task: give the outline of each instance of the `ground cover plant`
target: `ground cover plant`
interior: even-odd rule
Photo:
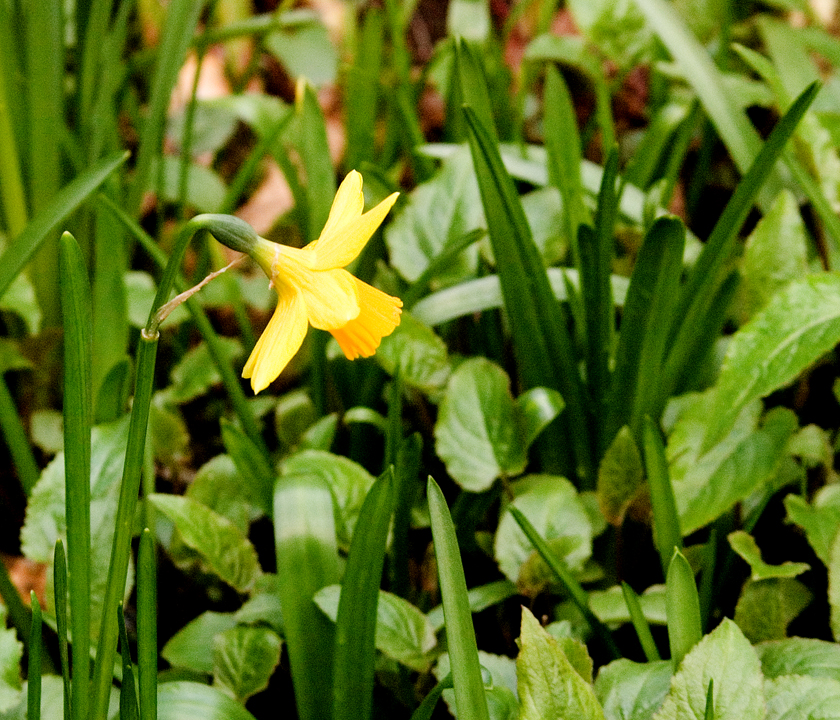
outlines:
[[[16,3],[0,0],[0,453],[0,719],[302,718],[621,719],[840,717],[840,485],[834,463],[840,420],[837,346],[840,341],[840,15],[832,2],[693,0],[319,3],[169,0]]]

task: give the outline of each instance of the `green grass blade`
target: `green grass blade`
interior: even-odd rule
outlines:
[[[0,199],[6,223],[6,232],[13,237],[21,233],[27,223],[28,209],[20,156],[21,150],[16,139],[21,136],[16,131],[19,119],[14,114],[15,104],[11,102],[17,89],[15,82],[21,73],[15,62],[20,54],[15,46],[15,38],[10,31],[13,25],[11,8],[4,4],[0,10],[0,93]]]
[[[147,528],[141,533],[137,567],[137,668],[139,684],[139,717],[143,720],[157,720],[157,657],[158,653],[157,640],[157,584],[154,539],[150,530]]]
[[[29,657],[28,661],[27,720],[40,720],[41,710],[41,682],[43,653],[44,649],[42,634],[42,618],[40,605],[35,592],[31,591],[30,596],[32,612],[32,619],[28,645]]]
[[[303,475],[283,477],[277,481],[274,494],[274,522],[279,592],[298,713],[301,720],[330,720],[332,709],[332,681],[334,634],[332,624],[321,612],[313,601],[314,594],[323,587],[339,582],[338,555],[334,521],[332,496],[329,488],[320,477]]]
[[[630,614],[632,623],[638,637],[647,661],[651,662],[660,660],[661,658],[651,632],[649,624],[643,613],[638,596],[635,592],[626,582],[622,582],[621,586],[626,605]]]
[[[80,248],[72,235],[64,233],[60,240],[61,307],[64,327],[64,398],[63,402],[68,560],[70,595],[70,614],[73,642],[72,665],[73,685],[72,708],[74,720],[88,720],[90,661],[90,521],[91,433],[92,417],[91,374],[91,342],[92,326],[90,292],[86,269]]]
[[[581,297],[584,310],[586,346],[587,383],[592,404],[594,417],[600,419],[599,425],[595,428],[596,458],[600,458],[607,447],[603,424],[608,408],[607,403],[610,383],[609,364],[614,324],[614,314],[610,280],[612,260],[614,252],[614,229],[618,208],[618,196],[616,190],[616,183],[618,172],[618,149],[612,149],[605,165],[597,206],[594,232],[587,226],[580,226],[578,240],[581,264]]]
[[[498,143],[498,134],[493,115],[493,111],[482,62],[475,47],[462,38],[456,38],[454,42],[455,54],[455,70],[457,74],[456,98],[456,114],[461,114],[464,106],[470,107],[484,127],[490,134],[493,140]],[[466,136],[466,127],[461,133],[455,133],[455,137],[462,138]],[[464,122],[461,118],[456,124],[464,127]]]
[[[666,399],[672,394],[689,358],[696,327],[707,311],[720,285],[725,264],[732,254],[739,231],[752,207],[755,197],[805,112],[815,97],[818,87],[812,84],[797,99],[777,124],[739,184],[707,241],[687,280],[675,316],[675,325],[671,332],[671,347],[660,382],[662,397]]]
[[[335,631],[335,648],[333,682],[333,720],[367,720],[372,715],[376,649],[375,640],[377,607],[389,527],[394,505],[393,481],[393,468],[389,468],[370,488],[360,511],[349,550],[338,608]]]
[[[654,535],[662,566],[663,574],[667,574],[675,548],[682,549],[682,538],[673,490],[669,476],[664,444],[658,426],[647,416],[643,421],[642,436],[642,447],[653,512]]]
[[[54,559],[54,597],[56,621],[62,677],[63,681],[64,718],[71,718],[71,686],[68,641],[67,600],[67,570],[65,550],[63,542],[59,538],[56,543]]]
[[[435,708],[444,690],[453,687],[451,671],[446,677],[438,682],[426,696],[411,716],[411,720],[431,720]]]
[[[544,105],[545,143],[550,184],[558,188],[563,199],[564,214],[566,222],[566,232],[572,251],[572,257],[575,267],[580,267],[580,258],[577,239],[579,225],[590,223],[590,213],[584,202],[584,193],[580,170],[582,158],[581,144],[574,107],[568,88],[559,71],[553,63],[548,66],[546,75]]]
[[[60,147],[55,139],[61,135],[60,126],[64,117],[63,100],[64,49],[61,24],[61,5],[56,2],[39,2],[26,5],[27,101],[29,116],[29,135],[27,139],[29,191],[28,195],[30,212],[34,215],[47,206],[60,187],[61,178]],[[59,304],[55,289],[59,283],[55,258],[58,248],[58,238],[51,234],[36,256],[31,275],[46,326],[56,326],[59,320]]]
[[[125,459],[116,516],[115,529],[103,606],[101,626],[93,677],[91,715],[92,720],[105,720],[110,696],[118,630],[117,621],[117,607],[122,599],[125,587],[134,517],[139,491],[150,405],[154,382],[157,346],[157,337],[148,338],[142,333],[137,356],[137,367],[134,394]]]
[[[395,500],[394,518],[388,567],[390,575],[389,591],[406,598],[410,590],[409,563],[409,532],[411,525],[411,509],[420,488],[419,480],[421,467],[423,442],[422,435],[417,432],[404,439],[398,449],[394,468]]]
[[[10,452],[17,475],[26,495],[29,496],[40,475],[40,471],[35,459],[24,427],[19,415],[13,398],[4,377],[0,374],[0,429]]]
[[[726,83],[708,53],[686,26],[674,7],[664,0],[635,0],[655,32],[673,57],[680,65],[688,82],[692,85],[739,170],[745,174],[758,154],[761,145],[759,135],[750,122],[745,112],[729,96]],[[771,198],[779,187],[778,177],[769,183]]]
[[[498,269],[505,305],[510,321],[515,353],[525,389],[544,385],[559,390],[566,402],[566,424],[570,432],[577,470],[585,486],[593,485],[595,479],[594,464],[588,429],[589,421],[581,382],[564,311],[555,298],[543,262],[535,245],[516,189],[504,166],[495,141],[472,110],[465,107],[470,145],[495,257],[501,259]]]
[[[15,238],[11,241],[0,259],[0,298],[7,291],[12,282],[51,232],[57,228],[109,175],[127,159],[128,153],[107,157],[79,176],[61,190],[42,211],[37,214]]]
[[[667,331],[663,329],[669,327],[679,289],[685,233],[683,224],[677,218],[661,218],[653,224],[645,237],[632,273],[623,311],[607,410],[605,440],[610,443],[622,425],[629,425],[638,441],[641,436],[641,421],[651,396],[642,393],[639,387],[646,387],[648,393],[661,368],[665,346],[660,336],[667,336]],[[635,418],[635,425],[631,425],[631,418]],[[644,362],[653,364],[647,367]]]
[[[120,692],[120,720],[138,720],[139,716],[137,702],[133,668],[130,655],[130,648],[126,629],[123,605],[121,602],[118,608],[118,617],[120,637],[120,644],[122,667],[122,682]]]
[[[621,658],[621,653],[616,645],[608,628],[591,611],[587,594],[575,577],[559,559],[523,513],[517,508],[511,505],[508,510],[534,548],[540,555],[566,590],[572,600],[613,658]]]
[[[352,65],[349,69],[346,84],[346,111],[347,153],[345,164],[347,169],[358,168],[361,162],[374,160],[375,144],[376,113],[379,96],[380,73],[382,64],[384,33],[384,17],[380,8],[370,6],[365,14]]]
[[[127,207],[131,213],[136,212],[143,194],[147,190],[154,160],[160,152],[170,95],[205,4],[204,0],[174,0],[168,5],[167,15],[159,48],[157,62],[151,86],[148,114],[140,137],[135,174],[129,193]]]
[[[666,608],[667,624],[672,663],[675,672],[685,656],[702,638],[702,631],[698,593],[692,569],[684,555],[675,547],[668,567],[666,585]]]
[[[443,494],[434,480],[429,476],[427,487],[430,517],[446,625],[446,634],[450,660],[457,713],[459,720],[489,720],[488,710],[463,568],[454,526]]]
[[[710,677],[708,686],[704,714],[704,720],[714,720],[715,716],[714,707],[714,679]]]

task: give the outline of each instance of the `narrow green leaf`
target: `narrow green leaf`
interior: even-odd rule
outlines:
[[[27,720],[40,720],[41,714],[41,680],[44,648],[42,634],[42,620],[40,604],[34,591],[30,591],[30,597],[32,612],[32,621],[29,639],[28,678]]]
[[[403,440],[398,449],[394,469],[394,495],[395,499],[394,516],[388,566],[391,591],[399,596],[407,597],[411,586],[409,574],[409,532],[411,528],[411,512],[421,488],[420,481],[423,441],[422,436],[418,431]]]
[[[122,666],[122,682],[120,690],[120,720],[139,720],[134,674],[124,616],[123,604],[121,602],[118,608],[118,617],[120,633],[120,646]]]
[[[583,397],[583,391],[564,312],[555,299],[543,263],[535,246],[514,185],[503,164],[495,141],[472,110],[465,107],[470,144],[495,257],[507,259],[499,268],[499,277],[512,332],[515,351],[525,388],[544,386],[559,390],[567,404],[566,423],[572,438],[576,470],[585,486],[594,484],[595,476],[588,428],[590,420]]]
[[[638,595],[633,590],[626,582],[622,582],[621,586],[626,605],[630,614],[633,625],[648,662],[652,662],[659,661],[661,658],[651,632],[650,627],[643,613]]]
[[[139,685],[139,716],[141,720],[157,720],[157,659],[158,653],[157,630],[157,572],[154,539],[150,531],[147,527],[141,534],[140,539],[137,568],[137,670]]]
[[[338,559],[332,495],[328,486],[321,478],[311,475],[287,475],[276,482],[274,496],[274,522],[279,592],[298,713],[302,720],[321,720],[332,716],[332,678],[334,633],[330,622],[320,611],[313,601],[314,594],[323,587],[339,581]]]
[[[54,600],[62,678],[63,680],[64,718],[71,718],[71,684],[68,645],[67,600],[67,569],[64,545],[60,539],[55,544],[54,575]]]
[[[666,590],[666,607],[669,642],[673,667],[676,673],[686,654],[703,638],[698,594],[693,571],[684,556],[678,549],[674,548],[671,561],[667,571]]]
[[[63,233],[60,244],[61,305],[64,325],[64,401],[63,406],[65,449],[66,506],[71,630],[74,643],[72,658],[73,692],[72,707],[74,720],[88,720],[90,662],[89,645],[91,633],[90,605],[91,599],[90,558],[91,554],[90,517],[91,439],[92,411],[91,384],[91,341],[92,327],[90,289],[80,248],[71,234]]]
[[[346,101],[345,106],[346,116],[347,148],[346,167],[350,169],[357,168],[362,161],[374,161],[375,141],[376,113],[379,94],[380,72],[382,61],[384,33],[384,18],[382,10],[377,7],[371,7],[366,10],[358,38],[356,50],[353,54],[353,63],[348,71],[346,83]]]
[[[611,441],[620,426],[628,424],[638,442],[641,438],[642,418],[647,414],[657,418],[662,409],[652,405],[657,394],[652,390],[657,387],[666,350],[667,330],[673,320],[679,287],[685,238],[685,227],[677,218],[660,218],[651,227],[645,237],[632,274],[623,312],[609,399],[607,403],[606,438]]]
[[[455,55],[455,70],[457,74],[457,106],[454,111],[459,114],[465,106],[470,108],[495,141],[498,142],[498,135],[484,71],[485,64],[479,56],[476,46],[461,37],[454,39]],[[459,124],[463,127],[463,121]]]
[[[170,96],[205,4],[204,0],[176,0],[169,4],[157,55],[157,61],[152,79],[148,110],[140,137],[134,178],[126,206],[132,215],[136,212],[151,177],[153,164],[160,154]]]
[[[816,85],[811,85],[797,99],[777,124],[741,180],[708,239],[683,288],[671,332],[671,347],[660,384],[662,397],[667,398],[675,389],[692,354],[696,340],[697,326],[708,311],[726,272],[725,264],[732,255],[738,233],[752,207],[755,197],[805,112],[813,100],[818,89]],[[661,0],[643,0],[657,3]]]
[[[333,720],[367,720],[372,714],[375,662],[375,642],[377,607],[388,532],[394,505],[393,484],[393,468],[389,468],[371,487],[363,504],[348,555],[336,620],[333,683]]]
[[[3,437],[11,455],[18,478],[27,496],[31,494],[40,474],[27,434],[19,415],[13,398],[4,377],[0,373],[0,427]]]
[[[488,708],[484,688],[461,558],[454,527],[444,496],[436,482],[430,476],[427,485],[428,501],[446,624],[446,634],[451,662],[453,683],[459,720],[489,720]]]
[[[560,72],[552,63],[547,67],[544,100],[545,148],[546,146],[549,183],[560,190],[563,200],[564,214],[566,221],[566,234],[571,245],[574,265],[580,267],[578,241],[578,226],[589,223],[589,211],[584,202],[584,192],[580,172],[582,157],[581,143],[574,108],[569,90]]]
[[[682,549],[682,536],[673,488],[670,480],[664,445],[659,429],[650,418],[646,417],[643,422],[642,435],[642,446],[653,511],[654,538],[659,554],[664,576],[668,574],[675,548]]]
[[[26,226],[8,245],[0,260],[0,298],[4,295],[15,278],[47,237],[117,168],[127,160],[128,153],[108,156],[80,175],[60,191]]]
[[[591,611],[587,595],[580,584],[563,562],[559,560],[548,544],[539,534],[531,523],[519,509],[512,505],[508,509],[513,518],[528,538],[535,549],[550,568],[565,589],[592,629],[597,635],[614,658],[622,656],[609,630]]]

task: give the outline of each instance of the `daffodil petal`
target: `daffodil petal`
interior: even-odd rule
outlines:
[[[400,321],[402,302],[399,298],[393,297],[353,277],[357,287],[360,310],[358,317],[339,328],[330,330],[347,358],[353,360],[360,356],[368,357],[374,354],[384,336],[391,334]]]
[[[341,327],[357,317],[360,311],[360,306],[355,278],[345,270],[336,269],[301,274],[293,281],[301,292],[306,306],[309,323],[317,329],[332,330]]]
[[[307,316],[306,307],[302,295],[291,287],[284,287],[279,290],[277,307],[267,327],[259,339],[243,369],[242,377],[251,379],[252,388],[255,394],[266,388],[282,371],[301,346],[307,330]]]
[[[327,222],[318,240],[306,246],[302,252],[310,256],[309,264],[320,271],[344,267],[355,259],[380,225],[395,202],[399,193],[394,193],[366,213],[362,214],[364,202],[361,175],[353,170],[341,184],[335,199]]]

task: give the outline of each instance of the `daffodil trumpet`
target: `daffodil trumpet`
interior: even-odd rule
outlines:
[[[252,235],[230,246],[246,252],[263,268],[277,294],[278,302],[272,317],[244,366],[242,376],[251,380],[253,391],[258,394],[277,378],[301,346],[309,326],[328,331],[334,336],[345,355],[350,360],[373,355],[383,338],[391,333],[400,321],[402,301],[385,293],[354,277],[344,268],[358,256],[396,201],[398,193],[393,193],[365,214],[361,174],[352,170],[340,185],[321,236],[303,248],[292,248]],[[226,245],[228,239],[214,235]]]

